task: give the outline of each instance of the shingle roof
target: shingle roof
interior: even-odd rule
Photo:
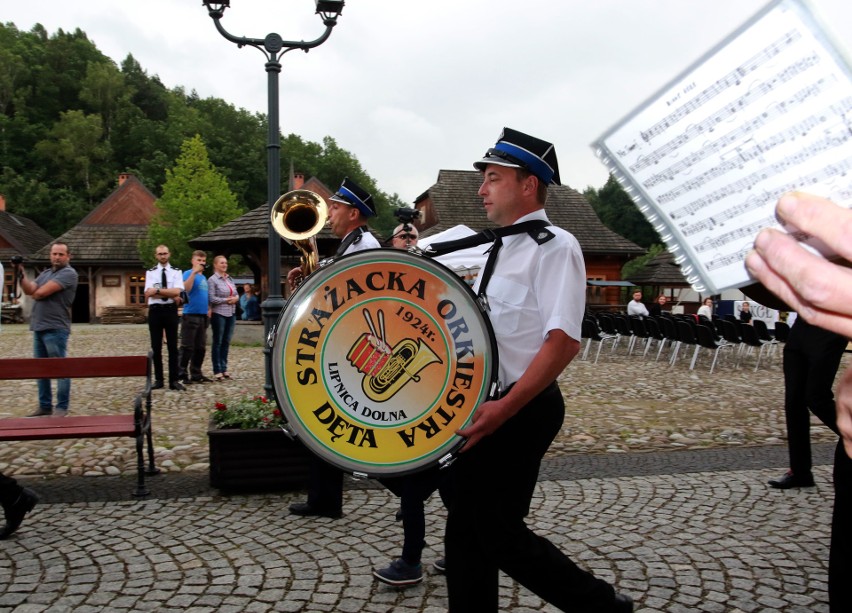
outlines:
[[[122,175],[122,182],[103,202],[96,207],[77,225],[58,238],[69,245],[73,265],[88,264],[142,266],[143,262],[138,251],[138,242],[147,236],[148,227],[156,210],[155,206],[156,198],[134,175]],[[49,249],[46,245],[32,255],[34,261],[49,261]]]
[[[630,281],[637,285],[648,285],[666,287],[675,287],[680,286],[687,287],[690,285],[682,274],[680,266],[675,263],[673,255],[668,252],[663,252],[650,260],[644,269],[638,273],[630,276]]]
[[[0,237],[11,246],[0,247],[0,259],[7,262],[11,256],[16,255],[28,256],[52,241],[52,237],[43,229],[30,219],[5,211],[0,211]]]
[[[546,209],[548,217],[552,223],[569,231],[576,237],[584,253],[599,253],[632,255],[643,254],[645,250],[604,226],[586,199],[576,191],[566,186],[550,186]],[[437,182],[416,200],[431,199],[438,222],[421,233],[425,237],[458,225],[465,225],[477,231],[493,225],[486,219],[482,204],[482,198],[476,194],[481,184],[481,173],[477,171],[440,170]]]
[[[106,264],[120,266],[143,266],[143,262],[139,255],[138,246],[139,241],[147,237],[148,226],[136,225],[77,225],[59,238],[69,246],[73,265]],[[32,256],[34,260],[49,260],[49,250],[45,247]]]

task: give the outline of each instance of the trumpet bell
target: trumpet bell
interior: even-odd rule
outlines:
[[[270,211],[270,222],[277,233],[284,239],[294,243],[310,239],[320,232],[328,219],[328,207],[326,202],[320,195],[308,190],[300,189],[285,193],[275,202]]]

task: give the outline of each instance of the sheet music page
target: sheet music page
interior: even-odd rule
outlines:
[[[709,54],[594,143],[593,147],[660,233],[696,291],[713,293],[751,283],[743,261],[760,228],[780,227],[773,212],[777,199],[787,191],[800,190],[822,195],[847,208],[852,202],[852,70],[800,0],[776,0]]]

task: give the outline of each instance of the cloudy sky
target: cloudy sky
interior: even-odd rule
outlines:
[[[591,152],[590,143],[678,74],[766,4],[766,0],[349,0],[329,41],[308,53],[294,51],[283,56],[280,93],[281,130],[316,142],[329,135],[357,157],[383,190],[411,202],[435,181],[439,169],[468,169],[494,142],[505,125],[554,142],[563,182],[577,189],[602,186],[608,173]],[[0,0],[0,19],[26,31],[39,22],[49,31],[82,29],[101,51],[117,62],[131,53],[151,75],[157,74],[168,88],[182,86],[204,97],[214,96],[251,111],[267,112],[267,80],[262,53],[250,47],[239,48],[218,35],[201,0],[88,0],[81,2]],[[260,38],[273,31],[287,40],[313,40],[324,31],[313,0],[234,0],[221,22],[232,35]],[[847,0],[811,0],[838,40],[852,41],[852,3]]]

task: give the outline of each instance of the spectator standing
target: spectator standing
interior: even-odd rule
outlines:
[[[796,322],[803,319],[814,325],[847,337],[852,337],[852,272],[846,267],[833,263],[806,250],[793,237],[775,230],[763,230],[755,240],[755,250],[747,255],[746,264],[751,274],[798,314]],[[852,610],[852,518],[852,368],[847,368],[836,388],[836,425],[842,436],[835,450],[833,478],[835,494],[832,518],[828,589],[831,613],[847,613]],[[847,262],[852,262],[852,249],[849,238],[852,233],[852,212],[816,196],[795,192],[782,196],[776,207],[776,216],[805,234],[821,241]]]
[[[848,341],[845,337],[810,324],[803,318],[797,318],[790,330],[784,349],[785,411],[790,468],[781,478],[769,480],[769,485],[778,489],[786,489],[813,486],[809,409],[827,426],[838,434],[835,402],[832,386]]]
[[[168,354],[169,389],[177,391],[186,390],[179,380],[180,373],[178,349],[178,329],[179,325],[178,306],[180,295],[184,290],[183,277],[180,270],[169,265],[170,251],[166,245],[158,245],[154,251],[158,264],[148,270],[146,276],[144,295],[148,305],[148,322],[155,374],[153,389],[160,389],[164,387],[164,373],[162,357],[163,337],[165,333]]]
[[[507,230],[501,239],[495,240],[486,265],[472,289],[487,302],[499,352],[499,396],[478,406],[469,425],[457,433],[468,439],[450,470],[451,492],[446,534],[446,568],[450,611],[498,611],[498,582],[500,570],[563,611],[632,612],[632,599],[616,593],[611,585],[583,570],[547,540],[531,531],[526,522],[542,458],[564,423],[564,400],[555,379],[579,352],[584,304],[586,273],[582,253],[574,235],[550,224],[544,209],[548,184],[561,184],[554,145],[506,127],[494,148],[473,165],[484,174],[479,191],[488,220]]]
[[[641,316],[645,317],[649,316],[649,312],[642,300],[642,293],[639,289],[633,292],[633,299],[627,304],[627,312],[628,316]]]
[[[50,246],[51,267],[43,271],[32,281],[25,277],[22,266],[16,265],[14,273],[18,279],[23,292],[34,299],[29,328],[33,331],[34,354],[35,358],[66,357],[68,341],[71,333],[71,310],[78,283],[78,274],[70,264],[71,254],[67,244],[57,241]],[[66,378],[57,380],[56,403],[54,408],[51,379],[39,379],[37,383],[39,407],[30,417],[49,415],[66,416],[69,409],[71,380]]]
[[[230,343],[234,330],[236,318],[236,305],[239,300],[238,291],[231,277],[227,274],[228,264],[227,258],[221,254],[214,258],[213,264],[214,272],[208,279],[209,302],[211,309],[212,344],[211,353],[215,381],[220,381],[231,378],[228,368],[228,359]]]
[[[243,289],[244,290],[239,302],[241,310],[241,319],[247,321],[256,321],[261,319],[260,306],[254,287],[250,284],[244,284]]]
[[[183,307],[181,324],[180,347],[180,377],[183,384],[211,382],[213,380],[203,375],[202,368],[206,350],[209,308],[208,282],[204,275],[207,255],[202,249],[192,252],[191,269],[183,272],[184,287],[188,301]]]
[[[337,257],[363,250],[382,247],[367,227],[367,219],[374,216],[376,212],[371,195],[349,178],[345,178],[339,189],[330,199],[328,221],[333,233],[342,240],[335,254]],[[289,506],[290,513],[301,516],[321,516],[339,519],[342,515],[342,500],[343,472],[312,454],[310,460],[310,472],[307,502],[294,503]],[[297,267],[288,273],[288,284],[292,287],[297,286],[302,276],[301,268]]]

